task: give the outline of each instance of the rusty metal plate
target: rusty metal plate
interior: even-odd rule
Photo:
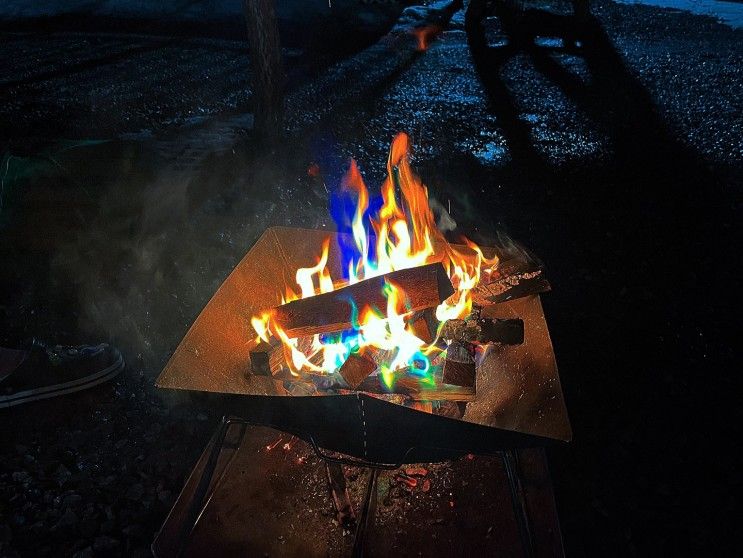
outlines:
[[[325,238],[336,233],[325,231],[274,227],[266,230],[213,296],[187,333],[157,380],[157,387],[234,394],[269,396],[288,396],[281,383],[271,378],[251,374],[249,351],[254,345],[256,335],[250,324],[250,317],[280,303],[280,292],[286,283],[292,284],[296,268],[312,266]],[[494,317],[519,317],[524,320],[525,342],[521,345],[491,349],[478,369],[475,399],[468,403],[462,421],[554,440],[570,440],[572,435],[545,317],[537,294],[488,306],[486,315]],[[340,259],[337,243],[332,240],[328,263],[332,276],[340,276]],[[344,397],[329,394],[312,397]]]

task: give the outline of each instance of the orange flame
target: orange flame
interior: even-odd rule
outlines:
[[[368,215],[369,193],[356,163],[352,161],[348,171],[342,182],[342,187],[356,194],[357,200],[351,227],[353,239],[360,257],[349,264],[348,283],[353,283],[398,270],[439,262],[443,263],[456,292],[435,309],[438,321],[464,317],[471,311],[472,304],[470,292],[479,282],[482,270],[490,271],[499,263],[497,258],[487,259],[476,244],[465,238],[466,249],[450,245],[438,229],[428,201],[428,190],[411,168],[409,157],[410,141],[406,134],[400,133],[393,139],[387,163],[387,176],[381,186],[382,204],[376,215]],[[366,306],[359,309],[355,335],[344,341],[326,341],[315,335],[309,343],[289,338],[269,312],[251,318],[251,324],[259,339],[267,342],[272,335],[281,341],[289,368],[295,376],[301,371],[332,373],[340,367],[351,352],[368,346],[389,353],[390,357],[381,367],[380,374],[387,382],[394,371],[412,367],[413,361],[441,351],[436,345],[426,343],[416,336],[408,321],[406,293],[398,286],[386,280],[384,291],[387,301],[386,311]],[[327,268],[330,236],[323,243],[321,252],[313,266],[297,269],[295,280],[301,295],[288,285],[282,303],[334,290],[334,283]],[[370,250],[370,242],[375,242],[375,250]],[[367,235],[367,226],[374,232]]]

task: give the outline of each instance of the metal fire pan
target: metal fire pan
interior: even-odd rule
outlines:
[[[277,304],[284,284],[293,284],[296,268],[312,266],[325,238],[332,236],[328,264],[334,278],[340,276],[340,256],[334,232],[281,227],[273,227],[266,230],[216,292],[188,331],[157,380],[157,387],[254,396],[245,402],[245,412],[271,425],[292,431],[303,430],[305,439],[313,430],[330,448],[337,445],[331,441],[351,438],[357,443],[378,448],[381,453],[390,436],[426,438],[424,443],[411,444],[417,446],[474,450],[479,440],[491,449],[528,445],[540,445],[549,440],[570,441],[572,433],[563,397],[553,349],[539,295],[531,295],[491,305],[484,310],[487,316],[504,318],[519,317],[524,321],[525,340],[522,345],[495,347],[490,350],[477,371],[476,394],[459,420],[440,417],[363,395],[324,395],[308,397],[290,397],[279,380],[251,374],[250,351],[255,345],[255,333],[250,324],[250,317]],[[363,446],[359,445],[358,451],[345,451],[353,455],[363,455]]]
[[[206,448],[152,545],[153,554],[158,558],[216,556],[275,556],[338,557],[351,555],[354,538],[345,535],[337,522],[328,488],[324,462],[316,457],[311,447],[283,432],[268,428],[235,424],[226,433],[225,442],[216,459],[205,499],[198,501],[199,486],[214,450],[216,436]],[[473,459],[464,458],[438,466],[425,465],[430,491],[421,490],[422,478],[411,495],[395,495],[393,489],[400,470],[382,471],[376,488],[379,501],[370,529],[366,556],[524,556],[516,519],[511,505],[506,470],[500,457],[477,457]],[[536,556],[562,556],[560,530],[546,460],[541,450],[519,450],[517,470]],[[358,468],[347,468],[352,504],[359,512],[369,472]],[[284,442],[290,442],[290,450],[283,449]]]

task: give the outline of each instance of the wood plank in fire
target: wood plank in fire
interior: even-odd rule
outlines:
[[[413,376],[404,375],[397,378],[392,389],[392,393],[404,395],[412,401],[472,401],[475,397],[475,388],[471,386],[464,386],[441,384],[431,387],[421,385],[419,379]],[[357,391],[363,391],[371,394],[391,392],[381,385],[381,379],[375,375],[367,378],[358,386]]]
[[[382,290],[387,280],[404,291],[407,297],[409,311],[417,311],[436,306],[454,293],[452,285],[441,263],[434,263],[423,266],[393,272],[325,293],[287,303],[274,309],[274,319],[290,338],[341,331],[352,327],[353,302],[359,310],[365,306],[376,307],[383,311],[388,303]]]

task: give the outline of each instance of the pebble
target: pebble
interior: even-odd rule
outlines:
[[[65,485],[70,479],[72,475],[68,468],[64,464],[60,464],[55,471],[53,475],[54,478],[60,487]]]
[[[67,506],[75,506],[81,503],[83,497],[76,493],[71,493],[67,495],[62,499],[62,505]]]
[[[14,482],[20,483],[24,483],[29,481],[30,480],[30,476],[27,472],[23,471],[18,471],[20,472],[15,472],[12,474],[12,478]]]
[[[69,528],[71,529],[76,527],[79,521],[78,516],[72,510],[68,508],[55,525],[55,529],[65,529]]]
[[[96,535],[98,531],[99,525],[98,521],[91,519],[83,519],[80,523],[79,528],[81,536],[82,535],[85,537],[90,538]]]
[[[94,556],[93,551],[93,549],[89,546],[73,554],[73,558],[91,558]]]
[[[96,538],[93,545],[93,550],[100,553],[110,553],[115,551],[119,549],[120,545],[120,541],[108,536],[103,535]]]
[[[126,493],[126,497],[131,500],[135,500],[136,501],[141,500],[144,494],[144,489],[143,484],[137,483],[132,485],[131,486]]]

